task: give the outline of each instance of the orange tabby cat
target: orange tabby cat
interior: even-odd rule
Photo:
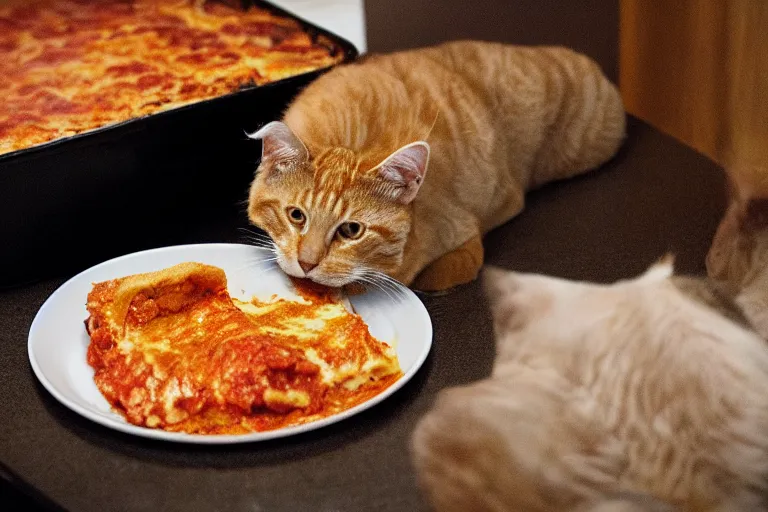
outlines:
[[[475,279],[483,260],[482,235],[522,211],[525,191],[550,181],[570,177],[598,166],[616,153],[624,134],[625,117],[619,93],[592,60],[564,48],[512,46],[478,42],[453,42],[430,48],[371,57],[332,70],[307,87],[289,107],[282,122],[271,122],[250,137],[263,140],[262,160],[249,194],[249,219],[270,234],[278,263],[286,273],[335,287],[355,282],[385,282],[389,277],[423,290],[443,290]]]

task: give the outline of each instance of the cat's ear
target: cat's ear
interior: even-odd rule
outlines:
[[[279,171],[290,171],[295,169],[300,165],[308,160],[309,156],[308,150],[303,143],[290,129],[287,125],[279,121],[272,121],[257,131],[246,135],[251,139],[262,140],[262,162]]]
[[[673,275],[675,258],[674,254],[670,253],[667,253],[663,256],[642,274],[641,279],[648,281],[662,281],[668,279]]]
[[[430,148],[425,141],[417,141],[402,147],[389,156],[375,168],[378,172],[378,177],[386,182],[389,196],[394,200],[403,204],[409,204],[416,196],[423,182],[429,160]]]

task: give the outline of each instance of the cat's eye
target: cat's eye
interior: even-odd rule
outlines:
[[[290,207],[286,209],[289,220],[296,225],[300,225],[304,224],[306,220],[306,216],[302,210],[296,207]]]
[[[338,234],[343,238],[354,240],[361,237],[364,231],[364,226],[358,222],[351,221],[353,222],[346,222],[340,225],[338,229]]]

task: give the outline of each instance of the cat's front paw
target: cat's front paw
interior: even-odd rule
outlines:
[[[442,290],[430,291],[425,291],[414,288],[412,290],[417,296],[426,298],[431,297],[439,297],[451,294],[455,291],[461,287],[453,287],[451,288]]]
[[[440,257],[425,268],[416,278],[411,285],[413,289],[423,292],[448,292],[452,289],[471,282],[477,278],[483,262],[483,250],[481,238],[477,235],[456,249]]]
[[[426,296],[442,296],[451,293],[464,285],[472,282],[476,279],[477,275],[469,279],[456,279],[451,276],[438,276],[424,275],[422,272],[412,284],[411,287],[416,294]]]

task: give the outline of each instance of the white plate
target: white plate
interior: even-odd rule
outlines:
[[[397,293],[372,290],[349,299],[354,308],[363,318],[375,337],[394,346],[404,375],[383,392],[367,401],[340,413],[311,423],[264,432],[235,435],[198,435],[170,432],[131,425],[113,410],[94,384],[93,369],[86,363],[86,353],[90,340],[84,328],[84,320],[88,317],[85,302],[93,283],[134,274],[158,270],[183,262],[192,261],[218,266],[226,272],[230,294],[245,301],[253,297],[267,298],[274,294],[286,297],[294,296],[288,279],[275,264],[263,262],[270,254],[253,246],[233,244],[202,244],[162,248],[135,253],[104,262],[73,277],[52,294],[39,310],[31,326],[28,341],[28,354],[34,373],[46,389],[58,400],[70,409],[102,425],[134,435],[179,442],[211,444],[225,444],[258,441],[288,436],[316,429],[342,420],[371,407],[394,393],[413,377],[425,360],[431,347],[432,328],[429,316],[420,300],[407,288],[400,286]]]

